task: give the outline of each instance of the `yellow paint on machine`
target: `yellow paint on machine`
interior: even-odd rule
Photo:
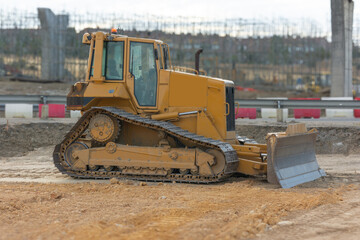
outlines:
[[[198,135],[228,143],[229,148],[236,152],[238,162],[232,171],[252,175],[267,174],[276,179],[275,173],[278,169],[268,168],[266,155],[270,153],[273,162],[278,161],[278,157],[271,153],[278,153],[280,157],[282,153],[275,145],[277,139],[290,137],[294,143],[309,135],[305,126],[293,126],[285,133],[272,133],[268,144],[240,143],[235,133],[234,94],[234,82],[197,74],[201,71],[186,68],[189,73],[176,71],[171,67],[170,49],[168,45],[160,40],[137,38],[111,33],[98,32],[84,34],[83,43],[89,45],[88,69],[85,80],[74,85],[69,92],[67,108],[71,110],[91,111],[92,107],[114,107],[144,118],[159,121],[168,121],[184,130]],[[95,136],[88,136],[85,129],[75,145],[70,145],[62,148],[63,154],[69,157],[70,167],[93,171],[101,167],[108,171],[122,172],[127,174],[173,176],[196,179],[221,176],[227,167],[225,157],[221,149],[210,145],[200,145],[193,139],[189,139],[184,136],[162,132],[154,127],[150,128],[138,122],[122,121],[118,115],[98,112],[104,116],[83,119],[83,126],[88,120]],[[280,167],[297,167],[292,165],[292,159],[300,157],[301,153],[288,156]],[[315,159],[315,152],[312,145],[307,145],[305,151]],[[68,139],[65,143],[70,143],[74,139]],[[303,165],[301,161],[295,164]],[[306,169],[301,174],[307,174]],[[102,136],[109,132],[109,136]],[[104,141],[100,139],[112,139]]]

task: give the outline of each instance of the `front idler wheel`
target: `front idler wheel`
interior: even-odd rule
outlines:
[[[69,166],[70,167],[74,165],[78,159],[76,155],[75,156],[75,151],[81,150],[88,149],[88,146],[85,144],[81,142],[74,142],[66,149],[65,154],[65,161]]]
[[[226,163],[224,155],[219,151],[214,149],[208,149],[206,152],[211,155],[214,156],[215,163],[212,165],[211,166],[212,171],[214,175],[217,175],[223,171],[224,171]]]

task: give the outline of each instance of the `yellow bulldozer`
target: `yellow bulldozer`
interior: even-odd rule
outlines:
[[[236,135],[235,130],[234,85],[232,81],[199,75],[199,69],[195,69],[193,74],[172,70],[169,46],[160,40],[134,38],[111,32],[107,33],[101,32],[83,34],[82,42],[90,46],[86,79],[73,85],[67,97],[67,110],[82,110],[82,116],[60,144],[56,146],[53,155],[55,166],[63,173],[76,178],[108,179],[113,178],[149,181],[163,181],[195,183],[211,183],[221,181],[236,173],[267,176],[268,182],[277,183],[286,188],[316,179],[326,174],[319,168],[314,151],[316,131],[307,131],[304,125],[289,125],[286,132],[270,133],[266,136],[267,144],[261,144]]]

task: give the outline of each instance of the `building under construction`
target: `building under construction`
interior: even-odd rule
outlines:
[[[297,84],[314,84],[318,86],[329,86],[331,69],[331,33],[326,29],[322,29],[314,22],[305,20],[294,22],[284,19],[273,19],[269,21],[254,19],[227,19],[219,20],[188,18],[179,18],[167,19],[151,16],[136,16],[89,14],[85,16],[74,14],[54,14],[48,9],[39,9],[35,12],[0,12],[0,75],[13,75],[44,80],[54,80],[72,82],[83,79],[87,63],[88,50],[80,44],[82,33],[101,30],[108,31],[112,27],[118,28],[120,33],[128,36],[160,39],[169,44],[171,51],[173,66],[194,67],[194,55],[197,50],[202,48],[200,67],[209,75],[232,80],[239,86],[264,85],[282,87],[290,89],[295,88]],[[353,82],[356,86],[359,82],[360,57],[359,40],[359,20],[355,18],[353,30]],[[49,54],[56,57],[46,58]]]

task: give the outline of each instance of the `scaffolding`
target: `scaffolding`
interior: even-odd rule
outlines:
[[[62,32],[64,44],[48,44],[52,48],[59,46],[64,54],[64,70],[60,81],[73,82],[84,79],[87,65],[88,46],[81,44],[82,33],[102,30],[107,31],[114,27],[119,29],[120,33],[133,37],[139,37],[160,39],[169,44],[171,50],[173,66],[194,67],[194,54],[200,48],[204,49],[201,59],[200,67],[211,76],[232,80],[239,86],[258,86],[294,88],[300,80],[304,83],[315,83],[321,86],[330,86],[331,35],[330,18],[327,26],[321,26],[313,20],[307,19],[290,20],[282,18],[262,19],[245,19],[241,18],[221,19],[216,19],[193,17],[167,17],[152,15],[132,15],[121,13],[111,14],[89,13],[83,15],[75,13],[66,13],[62,12],[57,14],[68,16],[68,27]],[[11,11],[0,10],[0,76],[9,75],[21,75],[41,79],[42,73],[41,67],[42,49],[42,43],[45,39],[41,32],[42,28],[37,11],[19,11],[15,9]],[[355,85],[360,82],[360,19],[355,17],[353,31],[353,77]]]

